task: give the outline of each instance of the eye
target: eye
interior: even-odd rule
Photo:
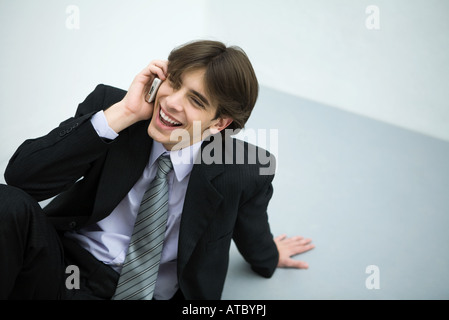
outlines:
[[[204,108],[204,104],[197,98],[194,96],[193,96],[190,98],[193,103],[194,104],[199,107],[202,108]]]

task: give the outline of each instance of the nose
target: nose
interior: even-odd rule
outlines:
[[[173,89],[170,94],[166,97],[166,105],[167,111],[181,111],[182,109],[183,94],[182,94],[181,90],[175,90]]]

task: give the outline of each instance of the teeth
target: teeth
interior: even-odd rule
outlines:
[[[175,121],[170,118],[163,112],[161,108],[160,109],[160,116],[166,121],[172,124],[177,125],[181,125],[181,123]]]

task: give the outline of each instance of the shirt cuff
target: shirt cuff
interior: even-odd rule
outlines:
[[[103,111],[100,111],[95,114],[91,117],[91,122],[98,135],[102,138],[111,139],[109,140],[114,140],[118,135],[114,130],[109,127],[108,123]]]

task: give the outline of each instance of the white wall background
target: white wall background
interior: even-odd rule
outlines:
[[[262,85],[380,120],[449,141],[449,104],[447,100],[449,89],[449,0],[281,0],[214,0],[135,0],[123,1],[101,0],[41,0],[0,0],[0,168],[2,173],[8,159],[23,140],[45,134],[75,112],[77,104],[100,82],[127,88],[135,74],[153,58],[165,58],[173,47],[193,39],[204,38],[216,39],[241,46],[251,58]],[[367,29],[365,22],[369,15],[364,11],[368,5],[376,5],[379,9],[380,30]],[[67,28],[67,20],[73,23],[73,12],[65,12],[69,5],[75,5],[79,10],[79,29]]]
[[[449,86],[449,0],[286,0],[276,1],[268,0],[248,1],[230,0],[226,1],[208,1],[208,32],[218,38],[241,44],[252,58],[261,83],[276,89],[383,121],[443,139],[449,140],[449,104],[448,100]],[[379,29],[368,29],[365,22],[372,17],[365,10],[370,4],[378,7]]]

